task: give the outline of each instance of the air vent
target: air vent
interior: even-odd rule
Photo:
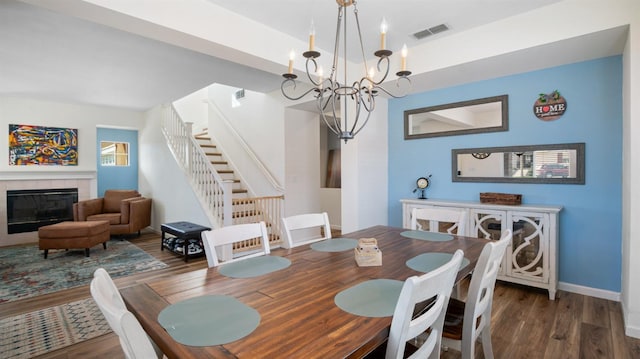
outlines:
[[[245,97],[245,90],[243,89],[239,90],[235,93],[235,99],[240,99]]]
[[[418,39],[422,39],[435,34],[443,32],[449,30],[449,27],[445,24],[440,24],[418,32],[414,33],[413,36]]]

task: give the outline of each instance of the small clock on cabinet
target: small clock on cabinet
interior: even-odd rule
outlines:
[[[419,177],[416,181],[416,187],[413,192],[420,191],[420,195],[417,199],[426,199],[425,192],[425,190],[429,187],[430,183],[430,179],[431,175],[429,175],[425,177]]]

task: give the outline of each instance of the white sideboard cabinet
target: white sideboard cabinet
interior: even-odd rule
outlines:
[[[460,235],[496,240],[500,238],[502,228],[511,228],[513,232],[513,240],[507,248],[499,274],[498,279],[509,282],[547,289],[551,300],[555,299],[558,283],[558,258],[559,216],[562,206],[537,205],[499,205],[468,201],[457,201],[426,199],[402,199],[403,217],[403,228],[410,228],[412,208],[441,207],[463,209],[468,211],[467,233],[460,233]]]

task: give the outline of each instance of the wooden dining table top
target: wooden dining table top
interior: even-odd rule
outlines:
[[[485,239],[455,236],[451,241],[431,241],[407,238],[399,234],[407,229],[384,226],[376,226],[342,235],[345,239],[376,238],[382,254],[382,266],[357,267],[353,250],[338,252],[322,252],[311,249],[309,245],[288,249],[274,249],[270,255],[286,257],[292,264],[287,268],[253,278],[230,278],[218,273],[219,266],[151,280],[147,282],[121,289],[121,294],[129,309],[138,319],[145,330],[168,358],[355,358],[362,357],[385,341],[389,332],[392,317],[363,317],[343,311],[333,302],[336,294],[361,282],[373,279],[393,279],[403,281],[411,276],[424,274],[407,267],[406,261],[418,255],[429,252],[442,252],[453,253],[460,248],[470,263],[459,271],[457,281],[471,273],[485,244]],[[251,333],[243,338],[223,345],[198,347],[177,343],[158,322],[158,315],[166,307],[177,302],[204,295],[228,295],[257,310],[261,318],[258,327]],[[215,323],[222,326],[226,323]]]

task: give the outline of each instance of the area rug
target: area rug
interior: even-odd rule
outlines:
[[[96,246],[91,249],[90,257],[85,257],[84,250],[50,250],[47,259],[43,259],[43,251],[39,250],[37,246],[25,246],[5,248],[0,248],[0,276],[3,280],[0,284],[0,303],[32,297],[70,288],[89,284],[95,270],[102,267],[114,278],[167,267],[165,263],[161,262],[128,241],[110,240],[105,251],[101,246]]]
[[[111,332],[108,324],[99,310],[92,298],[86,299],[15,316],[0,320],[0,358],[10,358],[14,359],[29,358],[66,347]]]

